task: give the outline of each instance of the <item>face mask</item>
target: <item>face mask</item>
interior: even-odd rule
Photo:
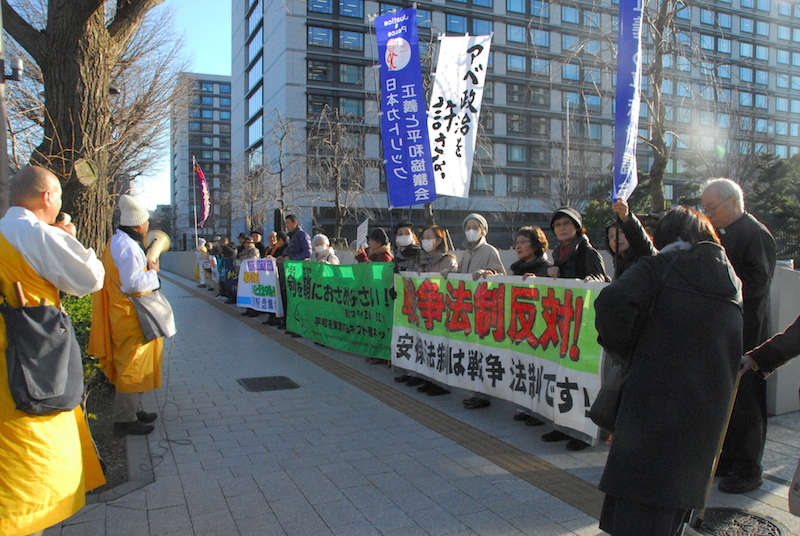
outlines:
[[[320,254],[324,253],[327,249],[327,247],[323,245],[319,245],[314,248],[316,253]]]
[[[411,235],[401,235],[396,237],[396,244],[401,247],[406,247],[410,245],[413,241],[413,236]]]
[[[423,239],[422,242],[422,246],[425,251],[430,253],[434,251],[436,246],[436,240],[434,239]]]
[[[471,230],[466,230],[465,234],[468,242],[476,242],[480,239],[481,235],[481,231],[477,230]]]

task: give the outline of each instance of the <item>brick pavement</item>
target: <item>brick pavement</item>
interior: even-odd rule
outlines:
[[[530,428],[512,420],[513,406],[500,401],[480,411],[464,411],[458,391],[448,396],[430,397],[394,383],[387,367],[366,364],[361,357],[313,345],[305,339],[294,339],[239,314],[240,310],[210,299],[210,293],[194,289],[194,282],[167,273],[164,289],[175,310],[180,333],[165,345],[166,387],[145,397],[146,409],[160,411],[157,430],[148,437],[155,482],[115,500],[89,505],[64,523],[45,532],[45,536],[140,535],[426,535],[487,535],[586,536],[603,534],[596,522],[601,495],[596,489],[608,449],[604,444],[576,453],[566,452],[563,443],[547,444],[538,439],[546,427]],[[775,481],[790,479],[800,453],[800,413],[771,418],[765,466]],[[773,517],[800,536],[800,521],[786,512],[786,486],[769,480],[758,492],[736,497],[713,492],[710,506],[735,506]],[[298,389],[259,393],[246,392],[236,381],[240,377],[286,375],[302,386]]]

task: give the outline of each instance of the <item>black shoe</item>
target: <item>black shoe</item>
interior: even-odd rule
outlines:
[[[463,404],[466,409],[479,409],[490,406],[491,404],[490,400],[476,397],[472,397],[463,401]]]
[[[527,418],[524,423],[527,426],[539,426],[544,424],[544,422],[532,416],[528,415]]]
[[[409,377],[405,382],[406,386],[412,387],[420,385],[426,381],[419,377]]]
[[[555,442],[564,440],[568,440],[572,439],[568,435],[561,432],[557,430],[552,431],[547,433],[542,436],[542,440],[545,442]]]
[[[154,426],[151,424],[147,424],[137,421],[131,421],[133,422],[114,423],[114,430],[117,435],[146,435],[150,433],[154,430]]]
[[[395,377],[394,380],[395,382],[402,383],[407,381],[410,377],[409,375],[405,374],[403,374],[403,375]]]
[[[756,490],[763,484],[763,478],[759,475],[754,477],[746,478],[740,477],[735,470],[730,475],[724,478],[719,482],[718,487],[720,492],[731,494],[741,494]]]
[[[206,288],[206,285],[204,284],[199,284],[195,286],[198,288]]]
[[[246,310],[240,313],[243,316],[249,316],[250,313],[249,310]]]
[[[733,467],[733,461],[729,458],[720,458],[717,467],[715,471],[715,477],[725,477],[729,475]]]
[[[226,302],[224,303],[230,304],[234,304],[236,303],[236,299],[234,298],[228,298]]]
[[[450,394],[450,391],[443,388],[437,385],[433,384],[432,387],[427,390],[427,395],[430,396],[439,396],[441,395]]]
[[[246,312],[246,316],[248,317],[252,317],[252,318],[260,316],[261,313],[258,311],[251,309],[250,309]]]
[[[277,329],[282,330],[286,330],[286,322],[284,321],[280,321],[277,325]]]
[[[422,385],[417,388],[418,393],[419,392],[428,392],[431,388],[435,386],[434,384],[429,381],[425,381]]]
[[[213,287],[209,287],[207,290],[211,292],[214,292],[214,288]]]
[[[287,331],[286,329],[285,334],[290,336],[294,338],[299,338],[302,336],[298,334],[288,330]]]
[[[573,438],[568,441],[566,445],[566,449],[570,451],[581,451],[591,446],[587,443],[578,439]]]
[[[516,421],[525,421],[528,419],[529,415],[521,411],[516,413],[512,418]]]
[[[136,415],[139,422],[147,424],[151,423],[157,419],[158,415],[157,413],[150,413],[143,411],[137,411]]]

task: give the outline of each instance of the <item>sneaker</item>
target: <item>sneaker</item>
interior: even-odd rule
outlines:
[[[570,440],[571,438],[566,434],[562,432],[557,430],[552,431],[547,433],[542,436],[542,440],[545,442],[555,442],[565,440]]]
[[[573,438],[568,441],[566,445],[566,449],[570,451],[581,451],[591,446],[587,443],[578,439]]]
[[[743,478],[734,470],[731,474],[721,480],[718,485],[719,492],[730,494],[741,494],[756,490],[764,483],[761,475],[748,478]]]
[[[114,430],[117,435],[146,435],[150,433],[154,430],[154,426],[151,424],[146,424],[139,421],[134,421],[130,422],[118,422],[114,423]]]
[[[136,415],[139,422],[147,424],[151,423],[157,419],[158,415],[157,413],[150,413],[143,411],[137,411]]]

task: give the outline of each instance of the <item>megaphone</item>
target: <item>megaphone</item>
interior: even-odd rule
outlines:
[[[171,245],[170,237],[162,231],[158,230],[154,230],[147,233],[144,241],[146,252],[147,250],[146,256],[147,260],[155,263],[163,252],[168,251]]]

